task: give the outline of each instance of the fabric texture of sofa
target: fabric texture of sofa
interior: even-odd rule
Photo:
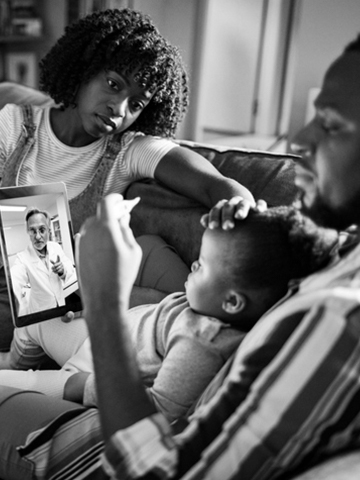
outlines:
[[[131,184],[126,193],[127,198],[141,197],[141,201],[132,212],[131,225],[136,236],[143,234],[159,234],[177,250],[179,254],[188,265],[197,258],[203,231],[199,221],[201,216],[207,209],[193,201],[170,190],[153,180],[144,180]],[[294,183],[294,156],[250,150],[214,146],[185,141],[178,141],[182,146],[193,149],[204,156],[222,173],[239,181],[251,190],[255,198],[266,200],[269,206],[290,204],[296,196],[296,189]],[[360,452],[354,452],[344,453],[291,478],[291,480],[360,480]],[[2,82],[0,86],[0,108],[7,103],[46,105],[52,104],[52,100],[44,94],[36,90],[10,82]],[[11,338],[11,326],[4,324],[4,319],[0,317],[0,351],[9,345]]]

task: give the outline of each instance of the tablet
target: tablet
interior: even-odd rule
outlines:
[[[0,188],[0,236],[2,263],[1,274],[5,276],[14,327],[20,327],[65,315],[68,311],[79,312],[82,308],[76,269],[73,234],[66,187],[63,182],[29,186]]]

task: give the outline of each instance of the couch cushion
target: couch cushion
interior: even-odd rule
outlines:
[[[148,179],[131,184],[126,193],[127,198],[141,197],[141,201],[132,212],[131,225],[136,236],[148,233],[162,236],[168,243],[174,247],[188,266],[198,257],[203,229],[200,224],[200,218],[208,209],[189,199],[170,190],[153,180]],[[217,147],[186,141],[179,141],[180,145],[192,149],[205,157],[223,174],[239,181],[251,191],[256,199],[265,199],[269,206],[285,205],[289,204],[295,199],[296,189],[294,182],[294,162],[295,156],[241,149],[227,149],[223,147]]]

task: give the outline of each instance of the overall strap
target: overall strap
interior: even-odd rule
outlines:
[[[98,202],[100,201],[104,194],[105,185],[108,175],[113,164],[120,152],[124,144],[124,138],[118,134],[109,139],[107,146],[98,166],[88,186],[77,196],[69,202],[74,233],[77,233],[85,219],[91,216],[95,215]]]
[[[35,141],[35,135],[36,127],[33,121],[33,111],[31,105],[22,105],[23,120],[21,132],[16,147],[5,162],[1,184],[2,187],[10,186],[14,186],[18,184],[18,177],[21,165],[33,145]]]

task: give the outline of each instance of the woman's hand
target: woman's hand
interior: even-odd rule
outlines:
[[[234,227],[236,219],[240,220],[246,218],[250,210],[263,211],[267,209],[267,203],[263,200],[258,200],[254,207],[250,201],[239,196],[235,196],[228,200],[220,200],[210,211],[210,212],[202,216],[201,221],[202,227],[213,229],[221,227],[222,229],[227,230]]]
[[[107,306],[123,308],[127,309],[131,290],[139,268],[142,254],[141,248],[137,243],[129,226],[129,210],[124,208],[125,203],[122,196],[117,194],[110,194],[99,202],[96,216],[89,219],[85,222],[80,232],[80,238],[77,238],[76,253],[82,299],[86,311],[91,308],[104,310]]]

